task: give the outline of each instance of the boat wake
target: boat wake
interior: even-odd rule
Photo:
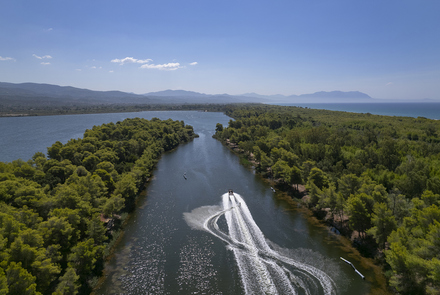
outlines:
[[[331,277],[321,270],[290,257],[282,254],[270,247],[260,229],[255,222],[244,200],[236,193],[227,193],[222,196],[222,206],[206,206],[195,209],[190,213],[184,213],[184,218],[192,228],[206,231],[224,241],[229,249],[233,252],[238,266],[245,294],[336,294],[336,287]],[[219,226],[219,219],[224,216],[228,229],[222,230]]]

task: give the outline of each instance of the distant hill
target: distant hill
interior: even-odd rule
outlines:
[[[285,103],[308,102],[359,102],[370,101],[373,99],[366,94],[357,91],[347,92],[338,91],[326,92],[318,92],[311,94],[293,95],[289,96],[279,95],[261,95],[254,93],[249,93],[241,95],[217,94],[206,94],[197,92],[181,90],[168,90],[143,94],[137,94],[118,91],[96,91],[68,86],[61,86],[48,84],[26,83],[17,84],[13,83],[0,82],[0,111],[21,109],[63,107],[81,106],[112,105],[177,104],[202,104],[209,103],[214,104],[237,103]]]
[[[82,89],[69,86],[61,86],[48,84],[26,83],[17,84],[11,83],[0,82],[0,103],[8,105],[16,105],[22,104],[30,106],[34,105],[39,106],[46,104],[63,106],[82,105],[104,104],[147,103],[146,97],[134,94],[117,91],[95,91],[86,89]]]
[[[118,91],[96,91],[68,86],[61,86],[48,84],[24,83],[19,84],[0,82],[0,103],[4,106],[20,105],[33,106],[49,105],[70,106],[74,105],[119,104],[165,104],[169,103],[176,104],[189,103],[226,103],[249,102],[261,102],[261,99],[243,97],[241,96],[231,96],[226,94],[212,95],[204,94],[196,92],[180,90],[168,90],[143,94],[137,94]]]
[[[210,95],[191,91],[179,90],[163,90],[165,91],[152,92],[144,94],[142,95],[148,96],[175,97],[205,97]]]

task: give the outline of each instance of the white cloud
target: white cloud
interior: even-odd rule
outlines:
[[[159,64],[151,64],[150,62],[154,61],[151,59],[143,59],[145,60],[138,59],[131,57],[126,57],[122,59],[115,59],[111,60],[111,62],[118,63],[121,65],[123,65],[127,63],[133,63],[142,64],[139,68],[149,69],[170,70],[168,71],[175,70],[176,70],[180,68],[184,68],[180,65],[180,63],[175,62],[171,63]],[[194,65],[198,63],[193,63],[193,65]]]
[[[111,62],[118,63],[121,65],[122,65],[126,63],[137,63],[144,64],[152,61],[151,59],[147,59],[143,60],[136,59],[132,57],[125,57],[127,58],[119,59],[115,59],[111,60]]]
[[[391,82],[389,82],[385,85],[388,86],[393,85],[393,83]]]
[[[41,62],[42,65],[49,65],[52,63],[48,62]]]
[[[35,54],[31,55],[38,59],[50,59],[53,57],[49,55],[39,56]]]
[[[192,66],[197,65],[199,63],[197,62],[193,62],[189,64]]]
[[[154,69],[165,70],[176,70],[180,68],[180,63],[169,63],[165,64],[157,64],[159,65],[151,64],[146,64],[141,66],[140,68]]]
[[[0,61],[15,61],[15,59],[10,57],[4,57],[0,56]]]
[[[53,29],[54,28],[51,28],[47,29],[47,31],[52,31]]]
[[[98,68],[95,66],[90,67],[93,69],[94,69]]]
[[[115,71],[111,70],[110,69],[109,73],[113,73]]]
[[[76,69],[76,71],[82,71],[82,69]]]

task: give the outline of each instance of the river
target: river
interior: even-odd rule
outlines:
[[[183,120],[194,127],[195,131],[200,137],[163,155],[145,192],[139,197],[137,209],[129,218],[123,235],[105,269],[105,276],[95,294],[371,294],[378,284],[379,279],[372,268],[339,238],[325,227],[318,225],[301,208],[288,204],[282,192],[273,192],[267,182],[252,171],[240,165],[238,157],[212,137],[216,123],[226,125],[230,118],[220,113],[188,112],[143,112],[139,113],[127,113],[129,117],[140,117]],[[123,119],[124,114],[102,114],[102,118],[98,115],[77,115],[73,121],[82,126],[72,133],[84,132],[82,123],[94,121],[92,125]],[[362,280],[350,266],[341,261],[340,257],[348,258],[367,279]],[[66,116],[52,116],[50,121],[52,125],[61,125]],[[61,133],[45,143],[47,147],[56,140],[63,140],[66,135]],[[233,189],[233,194],[228,194],[228,189]],[[55,126],[45,126],[49,129]]]

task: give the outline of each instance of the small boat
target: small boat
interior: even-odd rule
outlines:
[[[234,194],[232,189],[229,189],[228,191],[229,195],[233,195]]]
[[[274,188],[272,187],[270,187],[273,192],[276,192]]]

